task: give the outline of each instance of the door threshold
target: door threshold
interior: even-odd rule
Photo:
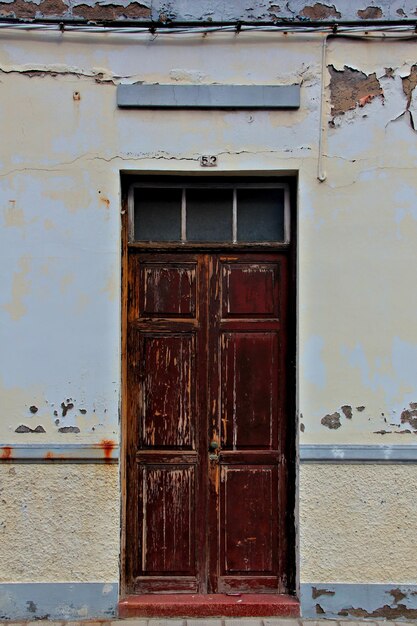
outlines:
[[[140,617],[270,617],[274,616],[289,617],[300,617],[300,607],[299,600],[293,596],[281,594],[245,594],[239,595],[215,594],[206,595],[200,594],[155,594],[129,595],[120,600],[118,606],[119,618]]]

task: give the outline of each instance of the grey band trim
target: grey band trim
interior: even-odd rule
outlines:
[[[302,583],[300,587],[301,595],[301,613],[303,618],[325,619],[364,619],[368,618],[379,620],[412,620],[417,618],[417,585],[397,584],[382,584],[316,583]]]
[[[406,462],[410,462],[417,463],[417,445],[363,445],[343,444],[339,445],[317,444],[302,444],[300,447],[300,462],[331,462],[335,463],[346,462],[385,462],[389,463]]]
[[[13,443],[0,445],[0,462],[28,462],[101,463],[118,463],[120,454],[119,445],[113,440],[104,440],[100,443],[88,444],[79,443],[69,444],[25,444]],[[398,463],[406,462],[417,463],[417,445],[363,445],[343,444],[339,445],[319,444],[301,444],[300,449],[300,461],[304,463],[312,463],[375,462]]]
[[[82,463],[117,463],[119,458],[119,444],[111,440],[103,440],[99,443],[87,444],[80,443],[68,444],[49,444],[45,443],[41,444],[19,444],[13,443],[0,445],[0,461],[4,462],[33,463],[47,462]]]
[[[53,620],[81,620],[97,618],[111,619],[116,614],[118,598],[118,583],[113,581],[109,583],[0,583],[0,619],[16,621]]]
[[[117,87],[117,104],[119,108],[177,109],[298,109],[300,105],[300,85],[226,85],[206,84],[202,85],[152,84],[122,84]]]

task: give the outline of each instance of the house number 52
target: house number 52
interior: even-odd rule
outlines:
[[[201,167],[213,167],[217,166],[217,156],[213,155],[202,155],[200,158],[200,163]]]

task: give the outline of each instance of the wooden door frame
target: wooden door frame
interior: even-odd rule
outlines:
[[[291,242],[286,246],[288,257],[289,272],[288,281],[288,312],[292,311],[294,315],[288,315],[287,331],[288,335],[288,386],[290,391],[287,395],[287,412],[294,417],[293,422],[289,425],[287,439],[286,468],[285,466],[287,488],[286,493],[286,502],[279,502],[286,509],[286,530],[289,536],[289,543],[293,548],[286,556],[286,565],[284,569],[287,577],[287,586],[295,596],[297,592],[297,577],[298,561],[296,551],[297,542],[296,531],[296,482],[297,478],[296,449],[298,421],[296,417],[296,331],[297,325],[296,308],[297,212],[296,202],[298,183],[297,176],[285,177],[280,175],[275,178],[274,173],[268,172],[267,176],[288,184],[290,192],[290,220]],[[127,173],[121,180],[122,192],[121,215],[121,383],[120,416],[121,438],[120,455],[121,507],[120,561],[120,574],[119,597],[124,598],[127,593],[127,519],[128,495],[127,491],[129,470],[128,461],[132,439],[129,435],[127,408],[127,324],[128,302],[127,296],[129,233],[128,194],[129,189],[134,182],[149,175],[145,173],[139,176]],[[195,251],[225,251],[225,247],[213,246],[192,246]],[[239,179],[239,173],[229,172],[224,180],[229,181]],[[261,187],[266,175],[251,175]],[[276,247],[262,245],[257,250],[278,251]],[[148,179],[155,179],[156,187],[161,171],[157,176],[151,175]],[[177,177],[186,178],[187,173],[176,173]],[[173,251],[171,246],[160,248],[161,252],[168,248]],[[177,246],[178,251],[183,250],[183,246]],[[205,177],[209,183],[211,175]],[[255,251],[253,246],[247,251]],[[230,245],[229,250],[234,248]]]

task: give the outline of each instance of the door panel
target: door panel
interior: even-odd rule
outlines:
[[[169,263],[147,262],[140,265],[140,283],[142,287],[139,295],[141,304],[140,311],[141,317],[195,317],[196,295],[196,265],[191,263]]]
[[[287,523],[284,507],[287,486],[285,462],[286,352],[287,259],[284,253],[193,254],[187,253],[163,254],[131,251],[129,258],[128,323],[128,406],[130,431],[128,453],[128,589],[134,593],[193,592],[197,593],[246,592],[288,592],[282,549]]]
[[[277,318],[279,304],[278,300],[279,296],[278,268],[276,263],[243,263],[222,261],[221,268],[222,314],[222,318],[253,318],[266,317]]]
[[[193,333],[153,335],[142,333],[142,388],[141,392],[142,424],[140,442],[143,447],[166,448],[193,448],[195,427],[192,421],[196,416],[195,404],[196,388],[194,360],[195,350],[195,342]]]
[[[141,467],[142,497],[142,516],[143,521],[142,542],[142,574],[157,574],[164,575],[168,574],[191,575],[195,574],[195,552],[193,515],[194,509],[194,495],[195,467],[182,465],[164,466],[145,466]]]
[[[276,467],[243,466],[223,466],[221,479],[223,499],[221,510],[223,518],[220,524],[225,530],[221,543],[224,575],[237,573],[246,574],[273,574],[275,570],[272,546],[276,540],[276,529],[274,525],[276,500]]]
[[[277,399],[276,370],[277,354],[277,334],[270,332],[266,333],[256,332],[227,332],[220,335],[221,391],[221,403],[220,410],[222,425],[221,431],[222,449],[259,448],[272,448],[276,437]]]
[[[200,592],[204,583],[202,571],[205,561],[203,524],[199,520],[205,505],[202,499],[205,488],[201,468],[201,438],[206,443],[199,422],[206,403],[206,296],[197,293],[197,280],[204,280],[204,263],[194,255],[172,255],[132,254],[129,263],[128,393],[132,444],[129,458],[130,476],[128,508],[128,524],[133,530],[129,546],[130,589],[135,593],[170,591],[181,592]]]
[[[281,460],[284,451],[280,434],[283,423],[286,385],[285,380],[285,343],[282,339],[285,325],[286,259],[283,255],[249,254],[216,256],[212,259],[210,277],[210,351],[211,440],[218,438],[220,444],[210,461],[210,513],[210,585],[219,592],[238,591],[279,592],[283,588],[279,566],[280,543],[278,529],[283,522],[282,513],[279,508],[279,484],[282,479]]]

